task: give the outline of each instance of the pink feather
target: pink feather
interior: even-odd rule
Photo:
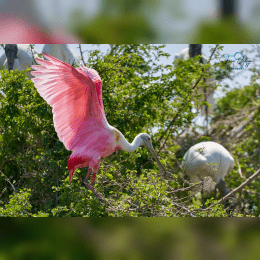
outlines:
[[[52,106],[54,126],[60,140],[65,145],[66,149],[73,151],[68,161],[69,181],[71,182],[74,171],[78,168],[89,167],[96,173],[100,164],[100,158],[104,158],[120,148],[117,144],[116,134],[113,127],[108,124],[105,114],[102,99],[102,83],[98,74],[94,69],[90,69],[82,66],[76,69],[70,65],[44,53],[42,55],[50,61],[37,58],[36,60],[39,65],[34,65],[31,67],[35,70],[30,73],[35,76],[32,80],[40,95]]]

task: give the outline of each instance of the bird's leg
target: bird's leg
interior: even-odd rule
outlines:
[[[99,201],[100,204],[102,204],[102,200],[100,194],[98,194],[95,190],[94,186],[92,185],[94,185],[94,181],[96,176],[96,172],[94,172],[91,184],[88,183],[88,179],[90,174],[92,170],[93,169],[89,168],[88,172],[84,181],[85,185],[92,191],[95,196]]]
[[[93,168],[93,175],[91,184],[93,187],[94,183],[96,177],[96,174],[100,166],[100,159],[95,166]]]
[[[93,169],[89,168],[86,176],[84,182],[87,183],[88,183],[88,179],[90,174],[92,170]]]
[[[101,194],[98,194],[95,190],[94,185],[93,187],[95,179],[97,171],[98,171],[100,164],[100,159],[98,162],[93,168],[93,175],[91,184],[88,183],[88,179],[90,174],[92,170],[92,168],[89,167],[89,168],[88,172],[84,181],[85,185],[92,191],[95,196],[99,201],[99,202],[102,206],[102,199],[100,195]]]
[[[202,192],[201,190],[202,198],[202,209],[205,209],[204,196],[204,182],[203,180],[202,187]]]
[[[84,182],[87,183],[88,183],[88,179],[90,174],[92,170],[90,167],[85,178]],[[95,179],[96,175],[96,171],[95,173],[94,171],[92,179],[90,186],[91,184],[93,187]]]
[[[94,184],[95,179],[96,175],[96,172],[94,172],[93,175],[91,183],[92,187]]]

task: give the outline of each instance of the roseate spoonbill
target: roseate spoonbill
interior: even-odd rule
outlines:
[[[20,70],[24,70],[31,67],[33,63],[34,65],[35,63],[32,54],[28,47],[29,47],[29,45],[23,44],[6,44],[4,48],[5,48],[5,52],[0,56],[0,68],[3,66],[9,70],[13,70],[17,69]],[[31,79],[31,76],[28,72],[28,75]]]
[[[214,89],[213,87],[215,83],[213,79],[211,78],[206,78],[206,85],[208,86],[206,94],[206,101],[212,106],[207,108],[208,114],[208,116],[211,115],[215,106],[214,103],[214,99],[213,95],[214,93]],[[176,65],[177,65],[177,60],[180,59],[188,60],[190,56],[190,51],[189,47],[184,49],[178,54],[175,54],[175,56],[174,60]],[[202,55],[202,61],[204,64],[208,62],[208,58],[203,53]],[[206,110],[204,106],[203,107],[201,110],[201,112],[202,116],[206,116]],[[198,91],[199,94],[203,94],[205,92],[204,89],[205,88],[199,88]],[[203,99],[204,101],[204,96]]]
[[[216,188],[220,191],[221,197],[227,195],[230,191],[226,185],[224,178],[228,172],[232,171],[234,167],[234,160],[230,153],[221,145],[215,142],[210,141],[206,142],[201,142],[193,146],[185,153],[182,164],[184,168],[184,172],[190,177],[191,182],[196,183],[202,181],[206,177],[211,177],[216,184]],[[203,184],[202,186],[202,200],[203,208],[205,208],[203,193]]]
[[[9,0],[7,1],[0,1],[0,42],[3,43],[43,44],[47,43],[78,43],[80,40],[73,36],[67,33],[57,24],[50,24],[47,19],[43,15],[41,9],[39,5],[38,1],[32,0],[25,0],[21,1],[13,0]]]
[[[71,65],[75,62],[77,63],[79,59],[79,58],[70,47],[66,44],[45,44],[43,48],[43,52],[60,60]]]
[[[138,147],[143,145],[150,151],[157,163],[161,174],[165,174],[165,170],[158,158],[153,148],[151,141],[151,137],[145,133],[139,133],[130,145],[121,132],[108,124],[105,114],[102,99],[102,81],[96,70],[85,67],[81,63],[81,68],[76,68],[44,53],[43,56],[49,61],[38,58],[35,59],[39,65],[34,65],[31,67],[35,70],[30,73],[35,76],[32,80],[39,93],[47,102],[52,107],[54,124],[55,129],[61,142],[65,145],[66,149],[73,151],[68,161],[69,179],[71,183],[74,171],[78,168],[89,167],[85,180],[86,184],[92,170],[93,176],[91,184],[93,187],[96,174],[100,165],[100,159],[108,156],[119,149],[131,152],[135,151]]]

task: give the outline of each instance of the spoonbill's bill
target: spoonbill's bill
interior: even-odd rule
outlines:
[[[76,68],[44,53],[43,56],[50,61],[36,58],[38,65],[31,66],[35,70],[30,73],[35,76],[32,80],[39,93],[47,102],[52,107],[54,124],[55,129],[61,142],[65,145],[66,149],[73,151],[68,161],[69,179],[71,183],[74,171],[78,168],[89,167],[85,180],[86,184],[92,170],[93,176],[91,184],[93,187],[96,174],[100,165],[100,159],[106,157],[120,149],[130,152],[135,151],[139,146],[144,145],[150,151],[157,163],[161,174],[165,174],[165,170],[158,158],[153,148],[150,136],[144,132],[137,135],[130,145],[121,132],[108,123],[105,114],[102,99],[102,81],[96,70],[85,67],[81,63],[81,68]]]
[[[193,146],[186,152],[184,156],[184,160],[182,164],[184,169],[185,174],[190,177],[191,182],[196,183],[203,181],[205,177],[211,177],[216,184],[216,188],[218,188],[222,197],[228,194],[230,191],[226,185],[224,178],[228,172],[232,171],[234,167],[234,160],[230,153],[221,145],[215,142],[207,141],[209,142],[201,142]],[[203,190],[203,185],[202,188],[202,198],[203,208],[205,207],[204,203]]]

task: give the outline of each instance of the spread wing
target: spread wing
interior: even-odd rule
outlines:
[[[39,65],[33,65],[32,68],[37,71],[32,71],[31,74],[36,77],[32,79],[32,80],[39,93],[53,109],[53,114],[54,126],[59,138],[68,150],[75,150],[75,148],[80,147],[85,143],[89,143],[90,140],[98,137],[103,140],[111,136],[111,130],[106,118],[102,102],[102,84],[95,84],[88,74],[81,69],[75,69],[70,65],[44,53],[42,55],[50,61],[37,58],[36,60]],[[106,147],[100,147],[100,153],[104,148]]]

